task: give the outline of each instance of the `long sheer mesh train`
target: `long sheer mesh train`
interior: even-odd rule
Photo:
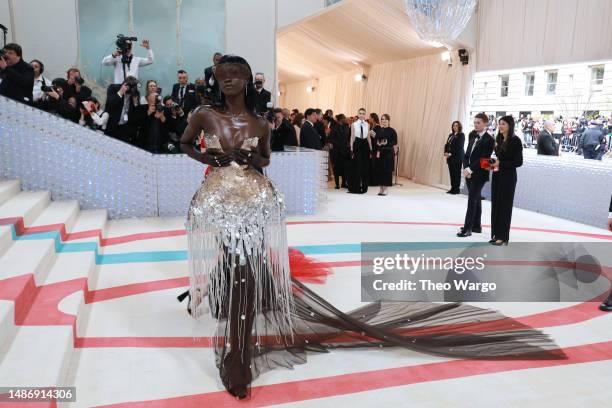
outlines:
[[[489,359],[558,359],[566,357],[548,336],[498,312],[461,303],[383,302],[370,303],[346,313],[339,310],[291,275],[282,199],[268,179],[254,169],[237,166],[213,169],[193,198],[186,225],[188,233],[190,280],[190,311],[196,318],[208,309],[217,320],[214,345],[216,360],[222,383],[231,394],[241,398],[247,397],[251,382],[261,374],[277,367],[289,368],[306,362],[306,352],[326,352],[335,348],[380,347],[402,347],[429,354],[460,358]],[[316,280],[321,270],[307,277]],[[301,263],[308,264],[307,259],[299,259]]]

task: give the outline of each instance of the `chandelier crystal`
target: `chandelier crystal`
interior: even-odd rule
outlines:
[[[422,40],[431,43],[436,43],[447,44],[457,38],[465,28],[473,13],[477,4],[477,0],[405,0],[406,12],[416,32]]]

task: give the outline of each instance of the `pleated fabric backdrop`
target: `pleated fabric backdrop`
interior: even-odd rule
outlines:
[[[464,130],[472,126],[468,123],[472,81],[473,64],[463,66],[457,62],[451,67],[437,55],[428,56],[371,66],[366,82],[355,82],[354,77],[359,71],[347,72],[310,81],[288,84],[281,96],[281,106],[291,109],[296,108],[303,112],[307,107],[318,107],[322,109],[333,109],[334,114],[342,113],[353,117],[359,108],[364,107],[368,112],[387,113],[391,116],[391,126],[397,131],[400,151],[398,172],[400,176],[409,178],[419,183],[437,186],[449,184],[448,172],[443,155],[443,148],[453,120],[460,120],[464,125]],[[315,87],[315,92],[307,93],[305,88],[310,85]]]

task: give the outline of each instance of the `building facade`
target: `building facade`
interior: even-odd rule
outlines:
[[[473,81],[473,92],[472,113],[483,112],[498,117],[509,114],[519,117],[525,115],[544,119],[561,117],[565,118],[599,115],[610,117],[612,110],[612,60],[586,63],[536,67],[499,71],[487,71],[475,73]]]

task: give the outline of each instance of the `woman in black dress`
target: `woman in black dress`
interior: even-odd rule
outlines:
[[[507,245],[509,240],[509,236],[513,205],[513,202],[517,180],[517,168],[523,165],[523,148],[521,139],[513,133],[515,124],[514,119],[510,116],[504,116],[499,121],[499,131],[496,138],[496,144],[495,148],[496,160],[491,166],[493,170],[492,185],[492,191],[491,230],[492,238],[489,242],[494,245]]]
[[[384,113],[381,117],[382,126],[376,134],[376,138],[373,144],[375,148],[374,158],[375,162],[376,178],[377,183],[380,187],[379,196],[386,196],[388,187],[393,185],[392,177],[394,169],[394,150],[397,143],[397,135],[395,130],[390,127],[390,116]]]
[[[462,124],[458,121],[453,121],[451,128],[452,132],[448,136],[447,141],[444,147],[444,155],[446,159],[449,170],[449,172],[451,183],[451,189],[446,193],[451,194],[459,194],[460,192],[459,188],[460,186],[462,164],[465,153],[464,147],[465,141],[465,136],[462,130]]]
[[[378,113],[371,113],[369,118],[370,128],[368,135],[371,141],[372,149],[372,156],[370,162],[369,175],[368,186],[377,186],[378,182],[376,174],[377,173],[376,164],[376,141],[377,135],[381,129]]]

